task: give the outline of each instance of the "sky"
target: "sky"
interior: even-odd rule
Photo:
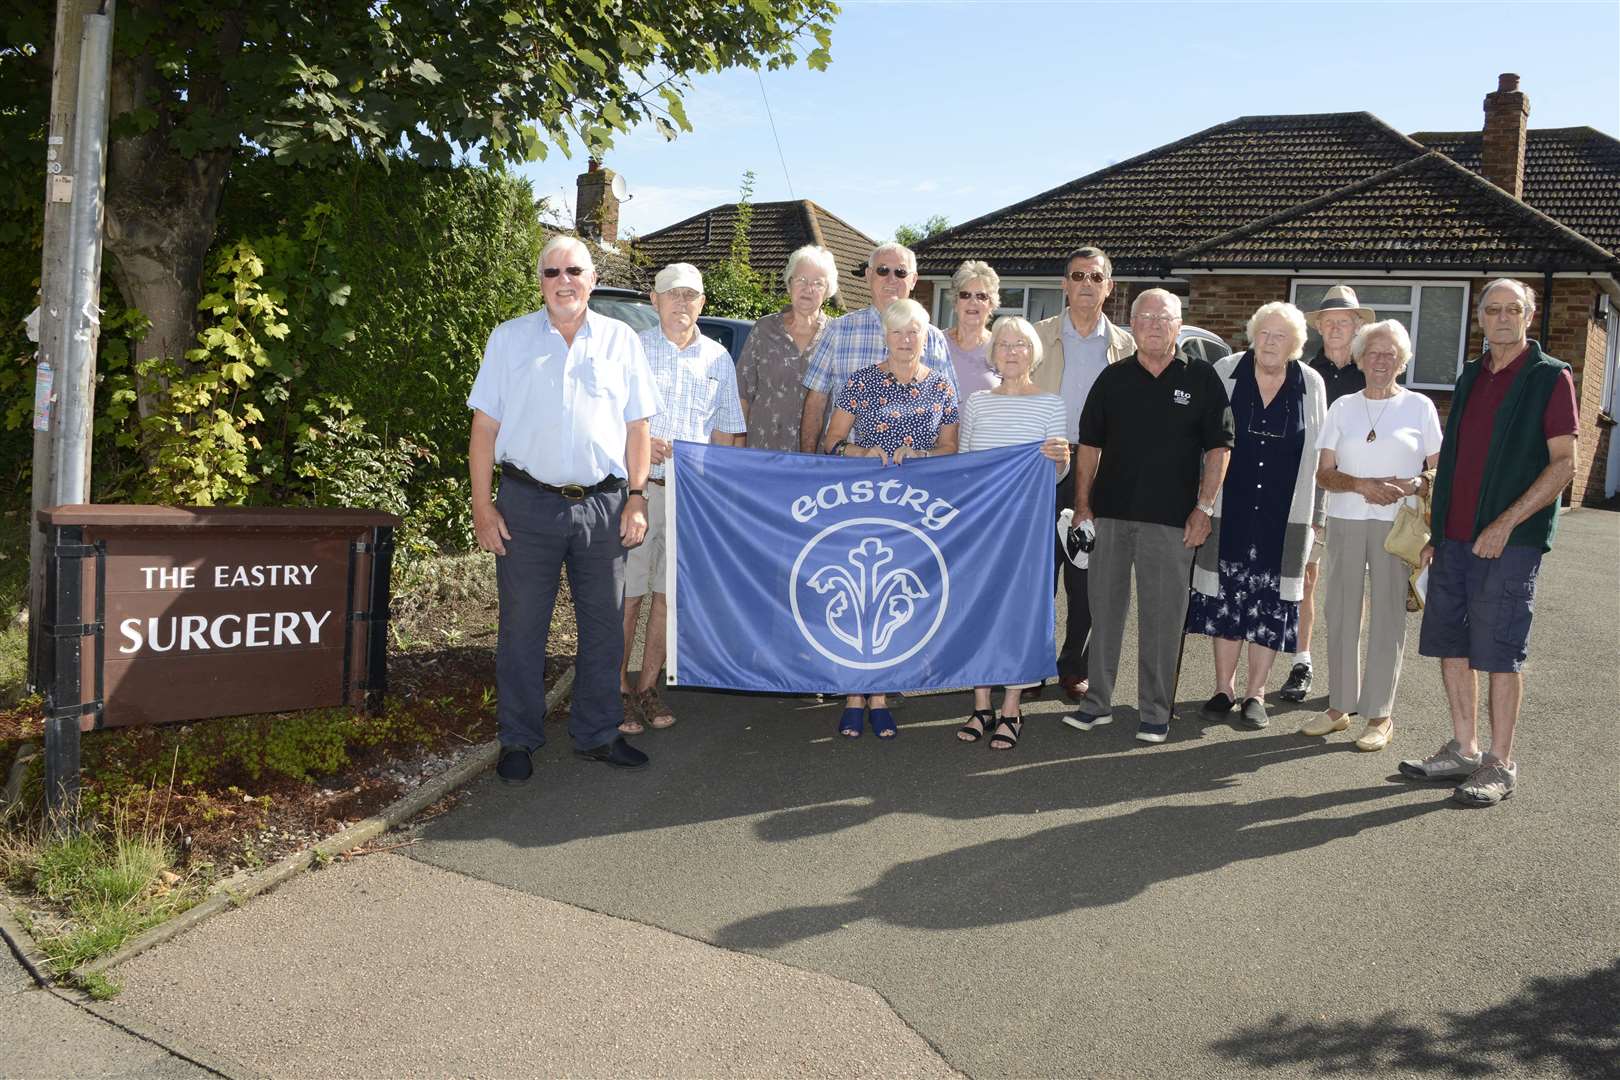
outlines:
[[[624,177],[632,197],[621,209],[621,234],[650,232],[737,197],[744,171],[755,172],[755,202],[807,197],[878,240],[939,213],[956,225],[1239,115],[1367,110],[1402,132],[1479,130],[1484,95],[1496,88],[1498,72],[1517,72],[1530,101],[1530,127],[1590,126],[1620,137],[1620,2],[1581,2],[1289,3],[844,2],[833,31],[832,63],[826,71],[728,72],[695,80],[685,103],[694,130],[669,143],[649,128],[621,136],[604,163]],[[577,176],[586,167],[583,152],[568,160],[554,149],[549,159],[522,170],[570,223]]]

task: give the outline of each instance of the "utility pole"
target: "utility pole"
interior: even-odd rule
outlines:
[[[100,280],[103,240],[105,170],[114,0],[104,0],[97,12],[82,15],[72,154],[73,183],[65,241],[67,274],[66,302],[60,313],[47,308],[41,323],[60,321],[60,369],[53,374],[57,389],[50,426],[53,469],[47,505],[60,506],[87,502],[96,356],[100,325]],[[80,736],[85,713],[81,704],[67,711],[54,702],[45,719],[46,810],[57,828],[71,828],[76,822],[79,797]],[[36,624],[30,626],[36,657],[50,648],[55,666],[77,665],[86,635],[100,631],[77,620],[71,626]]]
[[[38,511],[51,504],[55,470],[52,444],[65,354],[65,314],[70,303],[71,275],[69,235],[74,177],[72,159],[75,144],[78,87],[85,16],[98,12],[101,0],[58,0],[53,49],[50,118],[45,169],[45,198],[37,382],[36,389],[44,393],[44,410],[36,410],[32,463],[32,493],[29,524],[30,547],[29,642],[28,685],[35,690],[41,690],[41,644],[38,633],[44,602],[44,532],[38,522]]]

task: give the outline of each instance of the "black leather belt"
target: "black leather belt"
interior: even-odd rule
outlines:
[[[625,479],[611,475],[593,485],[568,484],[559,486],[549,484],[539,481],[521,469],[512,464],[502,462],[501,469],[503,480],[511,479],[537,487],[541,490],[561,495],[572,501],[578,501],[595,494],[621,490],[625,484]]]

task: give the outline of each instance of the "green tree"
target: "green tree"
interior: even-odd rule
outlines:
[[[906,247],[911,247],[920,241],[936,235],[946,230],[950,223],[945,216],[936,214],[919,224],[903,224],[896,229],[895,240]]]
[[[785,297],[773,290],[770,283],[751,266],[750,232],[753,213],[752,196],[756,176],[751,170],[744,173],[736,207],[731,244],[727,258],[704,273],[707,314],[733,318],[756,319],[780,309],[785,303]]]
[[[702,4],[644,0],[253,0],[125,0],[117,6],[112,77],[106,248],[110,273],[124,299],[150,318],[150,329],[136,347],[136,371],[158,372],[147,360],[182,357],[196,346],[198,313],[216,215],[229,176],[244,161],[266,155],[285,163],[318,166],[357,157],[445,164],[478,156],[489,162],[535,160],[572,139],[597,152],[636,123],[651,122],[668,138],[690,128],[681,104],[690,76],[734,67],[781,68],[803,57],[812,68],[825,69],[836,6],[831,0],[759,0]],[[0,114],[42,137],[49,100],[51,4],[12,5],[0,47]],[[157,399],[143,374],[137,403],[144,415]],[[33,160],[45,161],[41,137]]]

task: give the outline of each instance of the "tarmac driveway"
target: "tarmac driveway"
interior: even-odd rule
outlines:
[[[1519,748],[1521,792],[1505,806],[1484,812],[1452,808],[1447,790],[1402,783],[1395,761],[1429,752],[1449,734],[1436,665],[1417,656],[1414,622],[1390,750],[1363,755],[1350,744],[1357,729],[1322,741],[1290,733],[1323,703],[1324,692],[1255,733],[1179,720],[1161,748],[1134,742],[1135,709],[1118,708],[1114,725],[1083,735],[1057,724],[1058,702],[1035,704],[1020,747],[1004,755],[954,741],[967,707],[964,694],[906,699],[895,744],[833,735],[839,706],[735,694],[670,692],[680,724],[637,740],[654,757],[651,769],[627,775],[570,759],[560,730],[526,789],[481,782],[459,809],[427,825],[413,857],[460,873],[873,987],[956,1067],[973,1076],[1180,1076],[1210,1074],[1614,1075],[1620,1056],[1620,790],[1614,718],[1620,695],[1620,516],[1585,510],[1566,517],[1542,578]],[[1189,717],[1212,687],[1208,642],[1189,638],[1181,695]],[[1127,662],[1117,700],[1135,701],[1134,669]]]

